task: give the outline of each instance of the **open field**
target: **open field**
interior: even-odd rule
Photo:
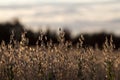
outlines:
[[[0,0],[0,80],[120,80],[120,0]]]
[[[60,42],[58,45],[52,44],[52,41],[49,41],[46,47],[43,42],[39,46],[36,42],[36,46],[32,47],[26,45],[28,42],[23,33],[22,38],[23,39],[19,42],[17,42],[11,37],[11,39],[10,44],[5,45],[5,42],[3,41],[0,46],[0,80],[119,80],[120,78],[120,51],[118,50],[114,50],[114,46],[112,43],[112,38],[109,43],[107,38],[102,50],[98,49],[97,47],[94,49],[90,47],[82,48],[84,41],[83,37],[81,36],[77,45],[73,47],[71,43],[71,42],[64,41],[64,35],[61,34],[59,38],[59,42]],[[42,37],[40,37],[38,41],[40,40],[42,42]],[[13,42],[14,44],[14,45],[12,44]]]

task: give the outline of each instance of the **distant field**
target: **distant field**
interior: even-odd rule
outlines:
[[[109,43],[106,38],[106,40],[103,46],[103,49],[101,50],[96,47],[95,49],[94,49],[90,47],[82,48],[84,41],[83,37],[80,37],[79,42],[76,46],[73,47],[71,43],[72,42],[66,41],[65,43],[63,35],[60,35],[59,38],[59,44],[56,45],[51,42],[53,41],[48,42],[46,47],[43,42],[39,46],[36,42],[36,46],[32,47],[25,45],[28,43],[26,38],[23,36],[25,36],[23,33],[22,38],[22,39],[20,42],[16,42],[12,37],[9,45],[8,43],[6,46],[4,41],[3,41],[0,46],[0,80],[119,80],[120,78],[120,51],[118,50],[114,50],[114,46],[112,43],[112,38]],[[40,37],[40,38],[38,41],[40,40],[42,42],[42,37]],[[13,44],[10,43],[15,43]]]

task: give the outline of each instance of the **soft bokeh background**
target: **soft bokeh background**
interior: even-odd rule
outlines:
[[[103,31],[108,32],[113,32],[116,34],[120,34],[120,0],[0,0],[0,22],[10,21],[11,20],[15,18],[17,18],[27,27],[25,28],[31,29],[36,31],[40,29],[38,28],[42,28],[44,29],[47,27],[54,30],[58,30],[58,28],[67,28],[71,30],[75,34],[82,32],[82,33],[85,32],[90,33]]]

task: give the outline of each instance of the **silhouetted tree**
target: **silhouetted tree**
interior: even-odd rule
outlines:
[[[24,26],[20,24],[18,20],[16,20],[12,23],[9,22],[5,23],[1,23],[0,26],[0,44],[3,39],[6,43],[9,43],[10,39],[11,34],[12,36],[12,30],[14,34],[14,39],[18,40],[19,41],[20,41],[22,32],[24,31],[23,27]]]
[[[0,23],[0,44],[3,39],[6,43],[7,44],[8,44],[10,40],[10,36],[12,33],[13,30],[14,34],[14,39],[18,41],[22,40],[21,39],[21,35],[24,31],[24,26],[20,23],[18,19],[15,19],[13,23],[8,22],[4,23]],[[110,41],[110,36],[112,35],[113,39],[113,43],[116,47],[117,48],[115,49],[120,48],[120,38],[119,36],[115,36],[114,34],[108,34],[104,32],[100,33],[94,34],[82,34],[84,38],[83,47],[91,47],[95,48],[96,43],[101,50],[105,41],[106,37],[108,38],[108,41]],[[37,40],[38,42],[39,36],[43,35],[42,43],[43,42],[46,46],[48,42],[51,41],[52,41],[53,44],[58,44],[59,42],[58,37],[60,36],[58,35],[54,31],[50,31],[49,28],[44,34],[38,33],[40,32],[36,33],[35,33],[29,30],[26,30],[26,32],[27,32],[25,36],[29,39],[29,41],[28,45],[31,46],[36,45]],[[81,35],[76,36],[78,37],[72,38],[71,37],[71,32],[69,30],[65,29],[62,31],[66,34],[64,34],[64,38],[65,42],[67,41],[71,41],[74,47],[79,41],[79,39]],[[39,44],[40,46],[41,42],[39,39]]]

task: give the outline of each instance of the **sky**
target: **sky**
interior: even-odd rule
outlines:
[[[73,32],[74,34],[88,32],[86,33],[91,33],[103,31],[108,32],[113,32],[120,35],[120,0],[0,0],[0,22],[10,21],[11,20],[15,18],[18,18],[26,27],[26,28],[34,30],[39,30],[40,28],[44,29],[47,27],[50,29],[54,30],[58,30],[58,28],[67,28]]]

